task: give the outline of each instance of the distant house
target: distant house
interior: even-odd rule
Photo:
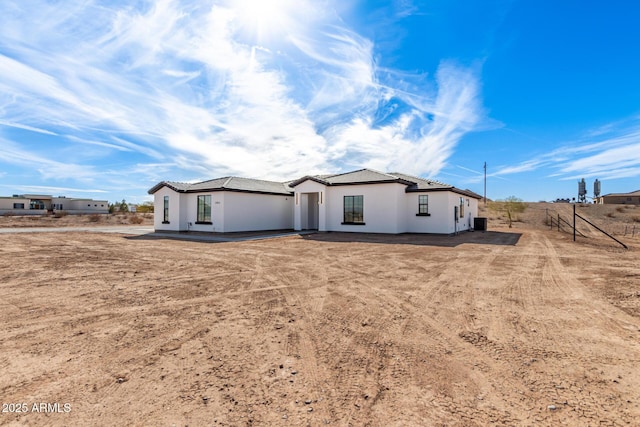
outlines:
[[[62,196],[54,197],[50,195],[46,195],[24,194],[25,195],[14,195],[10,197],[0,197],[0,215],[7,214],[24,215],[43,214],[63,211],[70,214],[75,214],[108,213],[108,202],[105,200],[98,200],[79,198],[69,198]]]
[[[155,230],[225,232],[284,229],[384,233],[430,233],[447,234],[472,229],[481,196],[468,190],[462,190],[449,185],[400,173],[384,173],[367,169],[340,174],[307,176],[285,183],[233,177],[228,177],[192,184],[162,181],[148,191],[154,195]]]
[[[640,190],[629,193],[613,193],[601,196],[597,200],[597,204],[625,204],[640,205]]]

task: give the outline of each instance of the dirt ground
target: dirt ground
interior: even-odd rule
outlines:
[[[514,426],[593,426],[640,425],[640,239],[627,238],[628,251],[605,237],[580,238],[576,244],[569,233],[548,230],[543,205],[529,209],[510,229],[497,218],[489,221],[490,232],[463,233],[457,236],[391,236],[330,233],[241,242],[214,243],[95,233],[33,233],[5,235],[0,250],[0,394],[2,425],[127,425],[202,426],[231,425]]]
[[[115,213],[113,214],[90,214],[84,215],[58,214],[36,215],[19,216],[11,215],[0,215],[0,228],[52,227],[81,227],[94,226],[99,227],[113,225],[153,225],[153,213]]]

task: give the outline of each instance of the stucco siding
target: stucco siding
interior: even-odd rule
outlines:
[[[46,213],[46,210],[30,210],[30,199],[24,198],[4,197],[0,199],[0,215],[9,214],[19,215],[40,214]],[[24,209],[14,209],[14,204],[20,204],[24,206]]]
[[[226,199],[227,193],[222,191],[216,191],[214,192],[190,193],[182,194],[183,200],[183,207],[182,211],[186,213],[181,219],[181,224],[183,224],[183,230],[193,231],[214,232],[226,232],[225,221],[224,206]],[[198,224],[198,196],[203,196],[205,195],[211,196],[211,224]]]
[[[293,229],[293,216],[294,196],[288,196],[234,192],[225,192],[224,203],[222,207],[224,211],[224,232],[270,230],[289,229]]]
[[[181,210],[180,207],[180,194],[166,187],[163,187],[154,194],[154,229],[160,231],[180,231],[180,223],[179,219]],[[169,212],[168,223],[163,223],[164,217],[164,197],[169,196]]]
[[[400,219],[400,206],[396,202],[404,193],[405,185],[396,183],[374,185],[370,184],[335,186],[328,188],[326,200],[327,204],[327,218],[326,227],[328,231],[362,232],[389,233],[394,234],[404,232],[400,225],[405,221]],[[363,196],[363,215],[364,225],[343,224],[344,216],[344,196],[359,196]]]
[[[53,199],[53,203],[62,204],[64,208],[60,210],[72,213],[84,213],[88,214],[95,213],[101,213],[105,214],[109,212],[109,206],[107,201],[101,201],[85,199],[75,199],[57,198]]]
[[[414,233],[427,233],[446,234],[453,233],[454,215],[453,208],[449,192],[428,192],[424,193],[406,193],[406,216],[408,225],[406,231]],[[428,210],[429,216],[417,216],[419,195],[428,195]]]

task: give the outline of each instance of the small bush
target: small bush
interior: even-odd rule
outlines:
[[[56,211],[53,215],[54,218],[62,218],[68,215],[69,214],[65,211]]]
[[[140,216],[134,215],[129,218],[129,222],[132,224],[140,224],[145,220]]]
[[[6,212],[2,215],[6,217],[11,217],[16,216],[16,213],[12,212]]]
[[[616,211],[620,213],[624,212],[625,208],[626,207],[620,206],[619,205],[616,209]]]
[[[89,223],[90,222],[100,222],[101,220],[101,216],[98,214],[92,214],[88,216]]]
[[[633,222],[635,222],[640,223],[640,216],[633,216],[632,218]]]
[[[606,214],[607,217],[612,218],[616,218],[616,215],[612,212],[610,212]]]

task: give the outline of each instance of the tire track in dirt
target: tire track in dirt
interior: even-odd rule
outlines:
[[[532,273],[518,280],[511,280],[502,296],[502,304],[507,311],[533,313],[524,320],[517,316],[501,316],[501,323],[493,323],[493,336],[500,336],[500,342],[495,342],[484,336],[467,336],[470,342],[482,348],[487,348],[520,361],[521,367],[513,372],[528,387],[530,396],[536,401],[549,401],[564,410],[566,419],[561,422],[570,424],[580,418],[585,418],[588,411],[596,415],[594,419],[606,419],[608,410],[597,397],[583,395],[581,391],[588,388],[594,379],[585,380],[589,375],[576,378],[574,372],[579,365],[588,371],[590,367],[619,362],[613,353],[585,354],[585,341],[570,330],[582,323],[593,325],[594,322],[602,322],[602,317],[592,315],[595,311],[589,298],[585,298],[583,286],[573,279],[573,274],[564,268],[554,247],[544,234],[534,241],[536,250],[526,252],[526,258],[518,258],[518,265],[524,265]],[[550,381],[544,373],[549,369],[557,369],[570,372],[568,378],[563,382]],[[544,403],[535,413],[537,423],[553,419],[544,408]],[[550,317],[556,321],[542,324],[534,319]],[[505,322],[511,318],[522,327],[510,326]],[[509,341],[514,343],[515,354],[511,354]],[[553,338],[562,333],[561,345]],[[577,418],[573,418],[578,407],[582,409]],[[532,356],[528,363],[523,354]],[[568,388],[567,381],[574,386]],[[551,347],[558,350],[546,350]],[[626,414],[628,420],[633,419]],[[524,306],[518,307],[524,301]]]

